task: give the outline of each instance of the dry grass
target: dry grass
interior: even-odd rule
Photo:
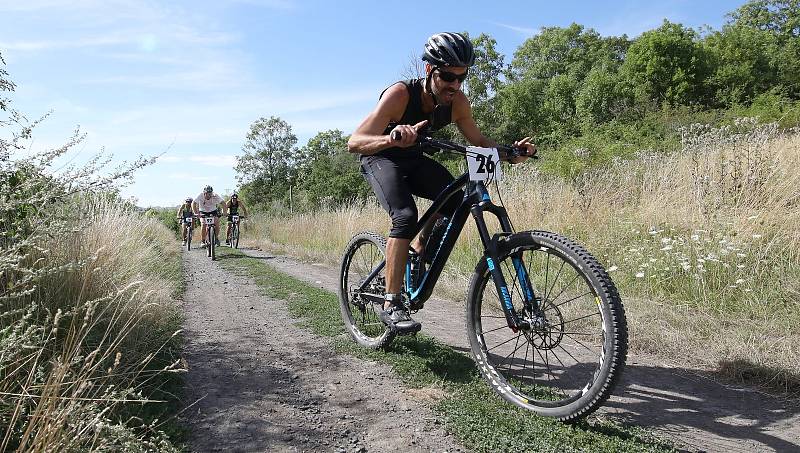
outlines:
[[[684,151],[668,156],[643,152],[637,160],[621,161],[570,182],[540,174],[532,163],[508,169],[500,192],[517,229],[542,229],[559,232],[580,241],[605,264],[621,290],[629,317],[632,351],[651,354],[675,364],[730,371],[731,362],[755,369],[784,370],[792,380],[800,375],[800,188],[800,135],[779,132],[776,127],[743,120],[731,127],[718,129],[697,125],[684,131]],[[336,263],[350,237],[360,230],[388,231],[388,217],[376,203],[282,218],[251,219],[246,236],[259,238],[264,246],[312,260]],[[454,300],[464,300],[466,283],[482,249],[474,227],[468,223],[436,291]],[[797,384],[785,380],[774,387],[790,388]]]
[[[144,423],[131,414],[140,413],[143,405],[152,403],[153,387],[164,383],[163,375],[182,370],[179,363],[164,363],[164,348],[171,348],[179,321],[172,299],[180,284],[180,264],[172,233],[154,219],[144,218],[116,201],[90,197],[66,205],[81,214],[81,219],[71,223],[72,230],[42,238],[35,253],[26,260],[28,267],[45,266],[52,270],[37,280],[35,289],[27,296],[4,303],[0,337],[2,381],[0,388],[1,449],[35,452],[89,450],[112,451],[170,451],[175,449],[156,423]]]

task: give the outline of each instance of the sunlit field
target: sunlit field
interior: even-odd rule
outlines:
[[[533,162],[507,169],[499,191],[517,230],[540,229],[562,233],[580,242],[605,265],[621,290],[629,321],[632,352],[656,355],[665,362],[721,370],[737,379],[758,373],[757,381],[775,387],[795,385],[800,370],[800,191],[800,138],[792,133],[779,131],[775,125],[758,125],[750,120],[741,120],[731,127],[718,128],[696,125],[683,131],[683,151],[667,156],[645,151],[632,160],[620,160],[570,181],[540,173]],[[337,264],[347,242],[357,231],[370,230],[386,234],[390,218],[373,200],[336,209],[277,218],[264,214],[250,219],[244,236],[259,245],[310,260]],[[468,223],[437,289],[438,295],[458,301],[465,300],[467,283],[483,248],[473,226]]]

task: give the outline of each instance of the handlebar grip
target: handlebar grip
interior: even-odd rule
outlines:
[[[390,134],[390,138],[393,140],[397,141],[401,140],[402,136],[402,134],[397,130],[393,130]]]

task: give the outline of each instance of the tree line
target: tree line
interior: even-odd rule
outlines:
[[[705,27],[697,30],[666,20],[658,27],[630,40],[626,35],[605,37],[591,29],[575,23],[567,27],[546,27],[518,47],[509,62],[497,50],[496,40],[485,33],[473,38],[477,59],[463,88],[471,102],[475,118],[483,133],[505,144],[531,134],[548,154],[542,165],[544,170],[571,177],[590,167],[607,163],[616,157],[629,158],[644,149],[668,152],[680,146],[678,128],[696,122],[722,124],[742,116],[757,116],[763,121],[777,121],[784,127],[800,125],[800,0],[752,0],[727,14],[727,21],[719,31]],[[337,129],[321,132],[300,148],[289,124],[278,117],[261,118],[251,125],[236,167],[243,191],[251,202],[270,208],[312,209],[364,197],[370,191],[360,174],[357,160],[346,151],[347,136]],[[462,139],[452,126],[441,132],[444,138]]]

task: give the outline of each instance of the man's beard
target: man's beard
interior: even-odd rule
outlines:
[[[450,105],[453,101],[457,90],[443,89],[445,90],[438,90],[435,86],[433,89],[435,94],[437,98],[438,104],[446,105]],[[444,97],[449,94],[452,96]]]

